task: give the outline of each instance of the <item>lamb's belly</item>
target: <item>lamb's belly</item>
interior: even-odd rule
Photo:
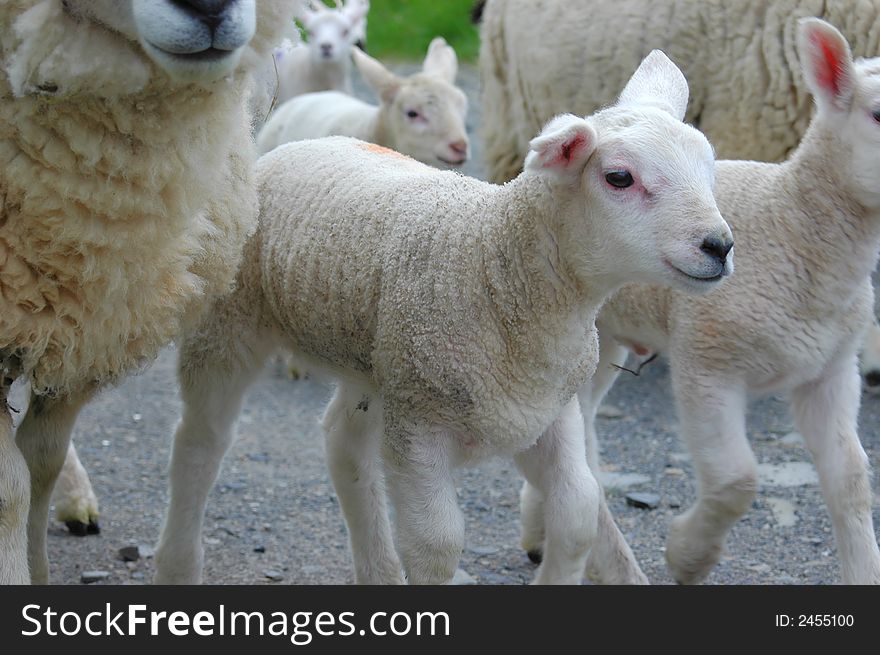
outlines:
[[[818,379],[827,371],[828,367],[846,351],[848,346],[853,346],[859,328],[847,329],[838,326],[816,326],[809,330],[805,329],[789,332],[784,338],[779,340],[773,352],[766,352],[760,349],[750,355],[750,369],[746,377],[747,386],[750,393],[759,394],[787,392],[800,385]]]

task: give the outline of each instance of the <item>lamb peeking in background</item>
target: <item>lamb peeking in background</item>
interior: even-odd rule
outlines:
[[[431,40],[421,72],[405,77],[395,75],[373,58],[358,50],[353,52],[355,62],[364,79],[379,97],[380,104],[376,106],[339,92],[330,91],[301,95],[286,102],[277,108],[257,136],[258,149],[263,154],[287,142],[333,135],[349,136],[390,148],[430,165],[441,167],[458,166],[466,161],[470,151],[465,122],[467,99],[464,93],[454,85],[459,63],[454,50],[441,36]]]
[[[713,200],[714,155],[702,134],[681,122],[687,101],[687,83],[678,69],[658,50],[646,57],[614,106],[587,118],[556,116],[531,143],[523,174],[507,185],[499,186],[426,166],[383,147],[342,136],[284,144],[257,162],[261,203],[259,227],[247,246],[236,287],[180,348],[180,377],[184,408],[176,433],[171,468],[171,501],[156,556],[157,582],[196,583],[202,576],[201,531],[207,497],[229,444],[244,395],[269,353],[283,344],[293,349],[312,371],[325,371],[340,383],[323,419],[330,472],[350,534],[357,582],[392,583],[410,583],[442,583],[451,580],[464,544],[464,521],[457,504],[452,469],[490,455],[512,455],[521,471],[547,498],[545,553],[536,580],[543,583],[579,583],[596,533],[601,493],[588,467],[576,391],[595,370],[598,351],[594,318],[606,296],[627,281],[660,281],[698,294],[715,288],[731,271],[732,237]],[[396,512],[398,557],[386,505],[386,485]]]
[[[366,17],[369,10],[369,0],[336,0],[336,9],[329,8],[320,0],[300,3],[296,16],[306,31],[306,43],[288,43],[275,50],[274,55],[278,84],[275,102],[277,106],[289,99],[305,93],[334,90],[350,94],[352,90],[350,56],[356,43],[366,41]]]

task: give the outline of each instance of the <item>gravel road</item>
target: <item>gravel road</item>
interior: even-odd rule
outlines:
[[[210,497],[204,533],[206,552],[205,582],[219,584],[341,584],[353,582],[345,528],[326,470],[318,420],[332,388],[313,379],[291,380],[279,362],[271,362],[252,389],[239,424],[239,438],[226,458],[219,482]],[[120,547],[155,543],[167,499],[166,470],[172,431],[180,411],[175,374],[175,352],[168,348],[149,370],[102,394],[81,415],[73,435],[102,504],[101,535],[82,538],[70,536],[61,524],[52,523],[48,539],[54,583],[80,584],[83,571],[103,570],[109,574],[98,584],[147,583],[153,574],[152,557],[124,564],[118,556]],[[836,551],[828,518],[808,455],[791,424],[784,399],[771,397],[754,402],[749,415],[749,433],[760,466],[761,488],[751,510],[733,529],[725,557],[707,580],[709,584],[831,584],[839,581]],[[611,509],[652,584],[672,584],[664,562],[663,546],[669,520],[694,500],[694,478],[691,464],[679,439],[665,363],[649,365],[638,378],[624,373],[607,399],[607,417],[599,419],[604,479]],[[518,492],[522,481],[510,461],[497,459],[457,473],[460,501],[467,520],[467,544],[460,565],[477,583],[520,584],[531,581],[535,568],[518,545]],[[860,423],[862,440],[875,470],[880,462],[880,397],[864,396]],[[471,98],[470,130],[473,135],[480,119],[477,96],[478,76],[474,67],[463,67],[460,81]],[[630,491],[658,494],[659,506],[652,510],[633,508],[624,499]],[[473,136],[474,156],[464,172],[481,177],[479,140]],[[874,476],[874,521],[880,526],[878,479]]]

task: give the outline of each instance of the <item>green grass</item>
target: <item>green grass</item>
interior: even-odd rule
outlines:
[[[470,11],[474,0],[371,0],[367,26],[367,51],[380,60],[420,60],[425,56],[428,45],[433,37],[442,36],[452,45],[461,61],[476,61],[479,45],[478,29],[470,23]]]

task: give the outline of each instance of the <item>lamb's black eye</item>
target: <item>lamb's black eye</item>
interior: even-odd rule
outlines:
[[[615,171],[611,171],[605,174],[606,182],[610,185],[617,188],[629,188],[634,182],[633,178],[629,171],[625,170],[617,170]]]
[[[406,116],[411,119],[414,119],[419,117],[419,113],[415,110],[410,109],[406,112]]]
[[[880,110],[875,110],[872,115],[874,120],[879,123],[880,123]]]

